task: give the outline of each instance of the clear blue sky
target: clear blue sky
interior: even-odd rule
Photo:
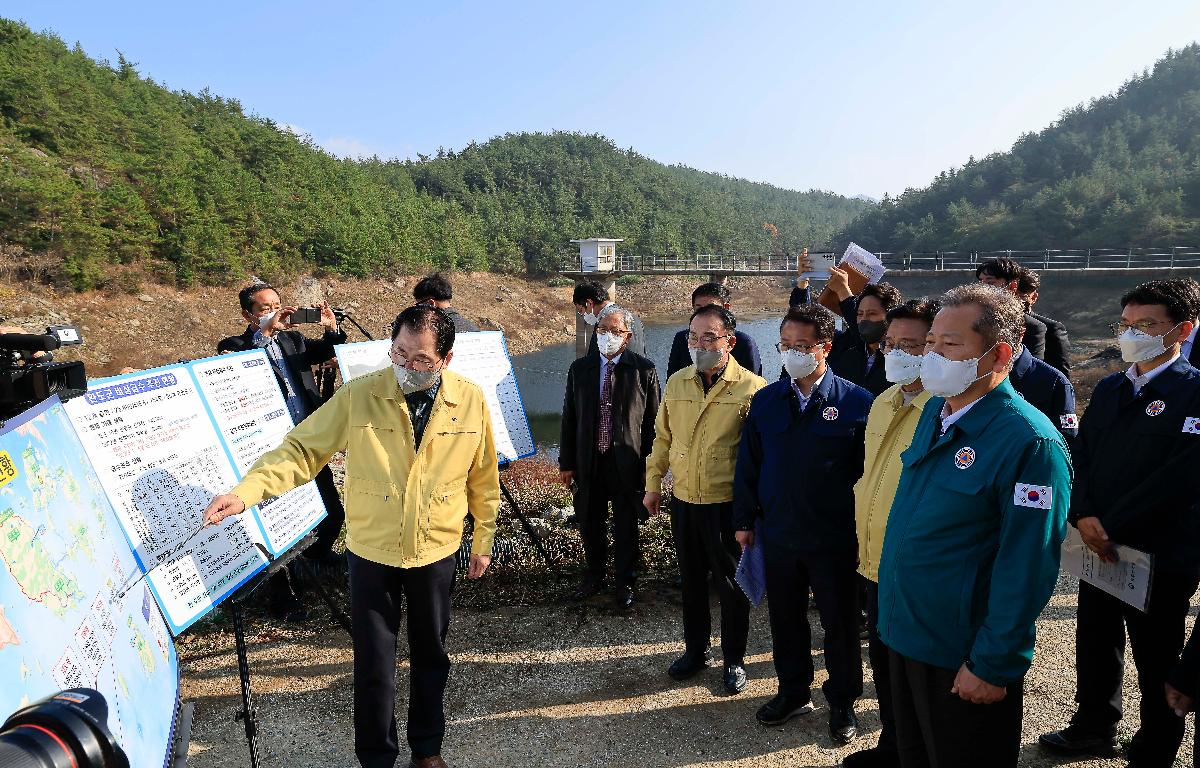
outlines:
[[[602,133],[648,157],[800,189],[817,188],[876,197],[925,185],[940,171],[994,151],[1006,150],[1020,134],[1049,125],[1067,107],[1114,90],[1165,53],[1200,38],[1200,1],[1163,0],[1147,3],[1077,0],[918,2],[539,2],[314,2],[310,0],[174,2],[47,0],[18,3],[0,0],[1,14],[81,44],[91,56],[115,60],[118,48],[145,74],[175,89],[211,91],[240,101],[247,110],[297,128],[334,153],[409,157],[517,131],[571,130]]]

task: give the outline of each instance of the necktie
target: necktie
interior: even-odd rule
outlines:
[[[600,453],[604,453],[612,446],[612,424],[611,415],[612,407],[611,396],[613,372],[614,367],[611,361],[606,361],[603,382],[600,397],[600,421],[597,436],[597,447]]]

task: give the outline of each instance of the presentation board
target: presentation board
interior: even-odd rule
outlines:
[[[68,687],[93,687],[104,695],[109,708],[109,726],[133,766],[164,766],[167,762],[178,695],[178,664],[173,643],[146,583],[124,591],[122,584],[140,572],[88,453],[60,402],[53,398],[7,422],[0,434],[0,722],[19,707]]]
[[[174,636],[198,620],[315,526],[326,515],[320,496],[312,483],[216,525],[202,528],[202,512],[213,496],[229,491],[261,454],[277,445],[293,424],[264,351],[256,349],[89,382],[87,393],[66,403],[65,408],[87,453],[134,557]]]
[[[477,384],[484,392],[491,417],[498,459],[501,464],[535,455],[536,448],[503,333],[499,331],[456,333],[450,369]],[[377,340],[339,345],[335,349],[343,381],[349,381],[367,373],[389,367],[391,363],[389,356],[390,340]]]

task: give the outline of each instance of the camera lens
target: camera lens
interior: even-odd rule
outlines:
[[[0,768],[129,768],[128,760],[107,729],[108,707],[102,695],[93,689],[69,689],[42,700],[13,714],[0,729]]]

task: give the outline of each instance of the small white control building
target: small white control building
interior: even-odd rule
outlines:
[[[613,272],[616,268],[616,243],[623,242],[623,239],[589,238],[590,239],[572,240],[570,242],[579,246],[581,271],[586,272]]]

